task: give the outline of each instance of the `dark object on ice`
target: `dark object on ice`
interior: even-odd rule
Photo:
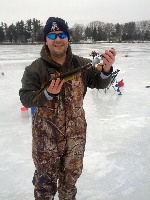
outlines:
[[[2,73],[0,74],[4,76],[4,72],[0,72]]]
[[[107,88],[104,89],[105,94],[107,91],[107,89],[108,91],[110,87],[114,87],[112,88],[119,94],[117,95],[122,95],[121,90],[120,92],[120,88],[116,79],[117,76],[119,71],[121,70],[117,69],[116,71],[112,72],[112,78],[110,83]],[[124,79],[120,80],[123,81],[123,80]]]
[[[150,86],[146,86],[146,88],[150,88]]]
[[[115,83],[116,79],[117,76],[119,71],[121,70],[118,69],[112,73],[112,78],[110,83],[107,88],[103,89],[105,90],[105,94],[106,92],[110,87],[111,85],[114,89],[115,91],[115,89],[113,85]]]

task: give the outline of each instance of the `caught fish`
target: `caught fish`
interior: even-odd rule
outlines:
[[[64,79],[66,81],[71,80],[80,73],[84,70],[90,68],[92,65],[92,63],[89,63],[81,67],[76,68],[72,70],[61,74],[57,76],[55,76],[50,79],[43,85],[42,86],[42,87],[38,94],[37,93],[33,100],[34,101],[38,100],[40,96],[44,91],[44,90],[48,88],[52,80],[56,80],[57,78]]]

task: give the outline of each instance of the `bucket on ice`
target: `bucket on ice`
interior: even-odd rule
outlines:
[[[24,107],[22,107],[21,110],[21,114],[22,118],[28,118],[29,117],[28,108]]]

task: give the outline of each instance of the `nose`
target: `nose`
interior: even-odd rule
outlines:
[[[59,36],[60,35],[56,35],[56,39],[54,40],[61,40]]]

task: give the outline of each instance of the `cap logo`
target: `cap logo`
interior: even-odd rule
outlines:
[[[59,31],[59,28],[56,22],[53,22],[52,24],[51,31]]]

